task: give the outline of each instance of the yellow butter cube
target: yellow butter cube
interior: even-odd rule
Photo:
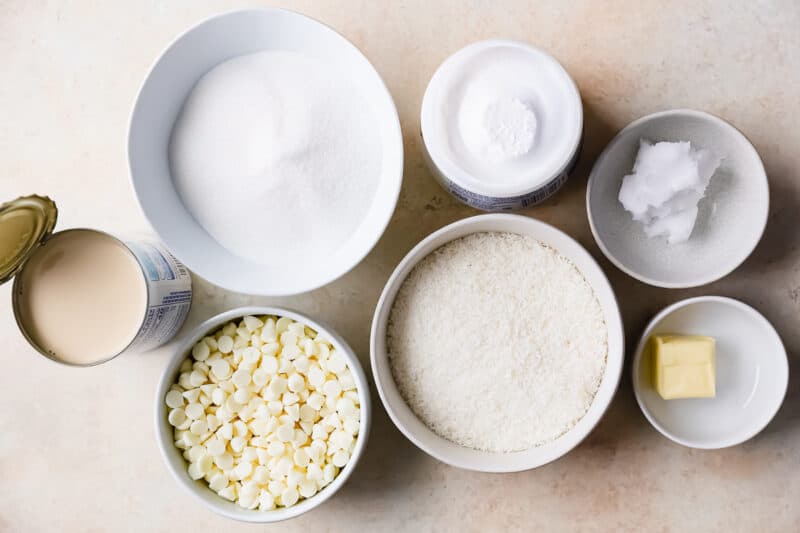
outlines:
[[[715,396],[715,338],[704,336],[657,335],[652,337],[651,344],[654,385],[658,393],[663,399],[694,398],[707,398]]]

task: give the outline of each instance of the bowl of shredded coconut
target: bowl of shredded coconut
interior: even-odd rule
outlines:
[[[378,73],[358,49],[332,29],[308,17],[284,9],[263,8],[228,12],[203,21],[177,38],[154,64],[139,92],[130,121],[128,151],[132,183],[145,216],[172,253],[198,275],[231,291],[274,296],[306,292],[334,280],[358,264],[380,238],[395,208],[402,180],[402,137],[394,103]]]
[[[614,293],[602,270],[584,248],[564,233],[544,223],[520,215],[490,214],[460,220],[426,237],[400,263],[385,286],[374,315],[371,334],[371,361],[375,382],[383,404],[396,426],[416,445],[434,457],[453,466],[486,472],[510,472],[531,469],[559,458],[580,443],[599,421],[616,392],[624,357],[623,327]]]

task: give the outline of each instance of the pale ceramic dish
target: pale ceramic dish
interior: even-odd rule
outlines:
[[[235,11],[212,17],[185,32],[170,44],[153,66],[139,92],[130,121],[128,141],[128,155],[132,183],[142,210],[156,232],[172,253],[196,274],[223,288],[244,293],[276,296],[300,293],[325,285],[349,271],[363,259],[379,239],[387,225],[395,208],[402,181],[403,149],[399,122],[392,98],[377,72],[357,48],[329,27],[302,15],[282,9],[263,8]],[[210,237],[185,208],[173,185],[168,161],[168,145],[173,125],[187,95],[201,76],[216,65],[232,57],[268,49],[296,51],[318,57],[344,71],[362,91],[365,105],[370,105],[375,114],[374,134],[382,138],[382,171],[375,178],[378,184],[373,202],[364,219],[351,237],[323,261],[317,260],[288,264],[280,259],[280,250],[276,250],[276,261],[270,266],[260,265],[232,254]]]
[[[263,523],[276,522],[292,518],[307,512],[328,500],[341,488],[353,472],[365,449],[371,424],[371,404],[367,379],[355,353],[343,339],[327,326],[299,313],[278,307],[242,307],[219,314],[205,321],[193,329],[179,345],[163,372],[157,389],[155,401],[155,431],[161,454],[168,469],[180,485],[211,510],[226,517],[245,522]],[[180,365],[190,355],[191,347],[203,337],[215,331],[230,320],[236,320],[246,315],[263,315],[267,314],[288,317],[304,323],[327,337],[338,351],[343,354],[355,380],[360,402],[361,424],[355,448],[348,463],[343,467],[334,481],[310,498],[301,501],[294,506],[267,511],[247,510],[213,492],[204,480],[192,480],[187,472],[188,464],[182,456],[182,451],[175,447],[172,427],[167,420],[167,410],[165,396],[171,385],[177,381]]]
[[[547,224],[521,215],[501,214],[487,214],[460,220],[433,233],[424,239],[407,254],[394,271],[383,290],[374,315],[371,331],[370,347],[373,376],[381,399],[390,417],[403,434],[417,446],[438,460],[460,468],[488,472],[513,472],[531,469],[558,459],[579,444],[594,428],[610,404],[617,389],[624,358],[624,335],[618,305],[612,289],[605,275],[595,261],[583,247],[563,232]],[[489,231],[510,232],[533,237],[550,246],[572,261],[593,288],[603,311],[608,331],[608,349],[606,369],[595,397],[588,411],[573,428],[552,442],[523,451],[507,453],[484,452],[460,446],[437,435],[416,417],[400,395],[391,372],[386,346],[386,331],[389,315],[396,295],[405,278],[417,263],[434,250],[448,242],[472,233]]]
[[[626,126],[607,146],[594,164],[587,187],[587,211],[592,232],[603,253],[620,269],[635,278],[651,285],[668,288],[685,288],[703,285],[718,280],[731,272],[747,258],[760,240],[766,225],[769,206],[769,193],[766,173],[756,150],[744,135],[725,121],[708,113],[691,110],[670,110],[645,116]],[[618,200],[618,193],[624,176],[632,171],[641,138],[653,141],[689,141],[696,146],[709,149],[724,159],[712,177],[705,197],[699,202],[699,214],[690,239],[684,243],[669,245],[664,238],[647,238],[641,224],[634,221]]]
[[[677,302],[660,312],[649,324],[642,335],[635,353],[632,372],[634,390],[637,401],[646,417],[658,431],[675,442],[692,448],[711,449],[722,448],[742,443],[759,433],[775,415],[782,404],[788,385],[788,363],[785,349],[775,329],[759,312],[738,300],[713,296],[703,296]],[[648,340],[655,334],[691,334],[713,336],[716,340],[716,398],[662,400],[652,385],[651,357]]]

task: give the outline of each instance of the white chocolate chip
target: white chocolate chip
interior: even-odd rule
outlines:
[[[207,378],[205,374],[197,370],[195,370],[190,373],[189,382],[194,387],[199,387],[207,382]],[[202,345],[205,346],[205,344]]]
[[[192,388],[183,392],[182,394],[186,401],[190,403],[193,403],[198,401],[201,391],[201,390],[196,388]]]
[[[307,374],[309,383],[316,389],[320,389],[325,382],[325,374],[319,365],[315,364],[310,366]]]
[[[309,498],[313,496],[317,491],[317,486],[315,482],[308,479],[303,479],[298,486],[299,494],[305,498]]]
[[[220,473],[212,477],[209,483],[209,487],[216,492],[218,492],[227,487],[229,482],[228,478],[224,474]]]
[[[244,323],[249,332],[253,332],[264,326],[264,322],[260,319],[253,316],[246,316],[242,318]]]
[[[259,511],[266,511],[271,510],[275,508],[275,503],[274,498],[270,492],[264,490],[261,490],[258,497],[258,507]]]
[[[236,498],[236,493],[235,488],[233,484],[232,484],[217,492],[220,496],[230,501],[234,501]]]
[[[294,429],[292,425],[288,424],[282,424],[277,428],[276,432],[276,436],[280,442],[286,442],[291,441],[294,436]]]
[[[359,420],[352,418],[346,418],[343,423],[343,429],[350,434],[354,436],[358,434],[360,423],[359,425]]]
[[[281,499],[282,505],[287,507],[296,504],[299,498],[299,492],[294,488],[287,488],[281,495]]]
[[[332,460],[332,464],[337,467],[343,467],[349,460],[349,453],[343,450],[339,450],[333,455]]]
[[[224,359],[220,359],[222,360],[213,361],[211,367],[211,371],[215,376],[221,380],[225,380],[231,375],[231,370],[229,362]]]
[[[183,423],[187,419],[184,409],[180,408],[176,408],[171,411],[168,416],[168,420],[171,425],[177,426]]]
[[[283,394],[282,398],[282,402],[284,406],[289,406],[295,404],[299,401],[299,396],[294,393],[288,392]]]
[[[297,393],[305,389],[305,379],[299,373],[295,373],[290,375],[287,382],[289,390],[293,392]]]
[[[209,345],[205,341],[201,341],[193,346],[192,351],[192,355],[196,361],[205,361],[209,356],[211,352]]]
[[[220,352],[224,354],[228,354],[232,352],[234,345],[233,338],[227,335],[222,335],[218,340],[218,348]]]
[[[322,388],[324,393],[326,397],[338,398],[342,391],[341,387],[337,380],[329,380],[324,383]]]
[[[305,404],[299,407],[299,419],[306,422],[314,422],[317,415],[317,411],[311,405]]]
[[[208,432],[209,429],[206,421],[202,419],[198,419],[193,422],[190,427],[190,432],[196,435],[201,436]]]
[[[345,397],[337,400],[336,405],[336,410],[339,415],[344,418],[351,417],[356,413],[358,409],[354,403],[351,399]]]
[[[251,381],[251,373],[244,369],[241,368],[232,374],[231,379],[236,387],[241,389],[249,385]]]
[[[279,334],[287,330],[290,323],[292,323],[292,319],[285,317],[279,317],[276,322],[276,333]]]
[[[167,392],[165,398],[165,402],[168,407],[172,408],[176,408],[183,407],[184,403],[184,398],[180,392],[175,390],[171,390]]]
[[[323,468],[323,478],[326,483],[332,482],[335,477],[337,472],[334,464],[330,463]]]
[[[328,360],[328,367],[330,371],[337,375],[344,372],[347,368],[346,362],[342,356],[338,351],[335,350],[330,353]]]
[[[250,391],[246,388],[240,388],[234,393],[233,398],[236,402],[240,404],[244,404],[248,403],[252,395]]]

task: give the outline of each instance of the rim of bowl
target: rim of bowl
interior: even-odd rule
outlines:
[[[157,441],[162,461],[177,483],[196,500],[217,514],[242,522],[263,523],[279,522],[302,515],[321,505],[336,494],[355,470],[366,448],[371,426],[371,403],[367,378],[355,353],[342,337],[326,324],[299,312],[282,307],[268,306],[245,306],[219,313],[203,321],[186,334],[171,356],[160,377],[156,392],[154,421]],[[249,510],[236,507],[231,510],[226,507],[237,504],[228,501],[217,495],[201,480],[194,481],[189,478],[185,468],[181,471],[175,470],[168,455],[174,451],[180,452],[174,445],[170,427],[166,421],[166,407],[163,399],[170,386],[175,382],[174,377],[182,361],[189,356],[191,346],[226,322],[248,315],[266,315],[284,316],[302,321],[326,337],[345,357],[356,382],[360,402],[361,420],[355,448],[348,463],[331,483],[313,496],[287,508],[279,508],[268,511]],[[203,498],[200,491],[206,491],[219,500],[218,505]]]
[[[536,219],[517,214],[499,213],[488,213],[465,218],[444,226],[425,237],[407,253],[393,271],[382,292],[374,313],[370,335],[370,360],[373,378],[380,400],[393,423],[415,446],[435,459],[455,467],[473,471],[492,473],[509,473],[527,471],[555,461],[566,455],[586,439],[600,422],[615,398],[621,379],[625,356],[625,338],[623,322],[616,296],[606,275],[598,263],[580,243],[558,228]],[[614,336],[618,341],[619,349],[613,353],[610,349],[607,354],[606,367],[600,387],[589,409],[578,423],[587,418],[606,379],[611,380],[606,400],[584,431],[576,440],[564,446],[544,461],[534,461],[522,467],[487,467],[479,466],[441,454],[427,446],[414,432],[401,421],[384,389],[384,384],[376,369],[378,364],[377,333],[379,327],[385,330],[389,313],[381,320],[384,309],[395,301],[387,302],[389,293],[396,292],[405,280],[405,276],[400,277],[400,273],[407,268],[412,268],[433,251],[426,253],[421,252],[430,242],[443,235],[455,233],[463,226],[471,224],[477,226],[472,233],[493,230],[481,229],[483,223],[503,219],[522,224],[528,224],[556,232],[560,237],[572,243],[585,254],[585,258],[607,286],[618,328],[614,328],[606,321],[609,340]],[[379,358],[388,361],[388,354],[384,349]],[[574,426],[554,442],[574,432]],[[432,433],[438,439],[448,442],[443,437]]]
[[[660,111],[643,116],[629,123],[615,135],[596,159],[589,176],[586,191],[586,207],[590,229],[595,241],[605,257],[620,270],[637,280],[656,287],[671,289],[693,288],[709,284],[719,280],[730,274],[745,262],[755,249],[762,239],[768,221],[770,200],[767,174],[760,156],[752,143],[743,132],[722,118],[708,112],[686,108],[679,108]],[[622,134],[646,122],[659,119],[671,115],[689,115],[718,124],[743,140],[751,156],[758,164],[760,171],[761,183],[765,189],[765,196],[766,200],[757,221],[760,227],[758,238],[754,239],[753,243],[747,246],[740,259],[733,261],[717,274],[713,274],[686,282],[665,282],[639,273],[625,265],[612,254],[601,238],[593,217],[591,203],[592,183],[598,179],[596,170],[600,164],[616,147]]]
[[[128,117],[126,137],[126,155],[128,170],[128,181],[141,212],[161,241],[167,245],[152,222],[140,199],[133,173],[130,150],[132,123],[137,112],[142,91],[148,82],[153,71],[165,55],[176,43],[201,26],[227,16],[241,13],[268,14],[279,12],[287,13],[317,24],[332,32],[364,59],[375,73],[378,83],[376,87],[387,100],[391,111],[391,116],[388,127],[395,131],[397,139],[398,165],[392,180],[391,208],[386,210],[385,215],[376,226],[377,231],[372,242],[359,253],[353,256],[352,264],[340,272],[323,276],[301,288],[290,291],[274,290],[267,293],[262,290],[254,291],[243,284],[230,283],[227,279],[222,281],[211,279],[195,265],[189,265],[182,258],[178,258],[191,269],[194,274],[221,288],[238,292],[268,296],[289,296],[306,293],[329,284],[350,272],[372,251],[385,232],[396,209],[402,187],[405,155],[401,125],[397,111],[397,107],[384,79],[363,51],[335,28],[313,17],[291,9],[278,7],[260,6],[262,7],[235,8],[208,16],[194,23],[171,39],[149,66],[145,75],[137,90]],[[172,246],[167,246],[170,252],[175,253]]]
[[[788,388],[788,359],[783,342],[774,326],[755,308],[739,300],[728,297],[708,295],[684,299],[667,306],[655,315],[648,323],[640,337],[635,350],[631,373],[634,393],[638,405],[644,416],[657,431],[670,440],[678,444],[691,448],[712,450],[730,447],[746,442],[760,433],[773,419],[783,404]],[[642,356],[644,349],[653,329],[665,318],[679,309],[701,302],[715,302],[736,307],[744,311],[767,328],[775,337],[782,348],[782,373],[784,377],[784,384],[781,399],[765,420],[761,423],[754,425],[754,429],[746,433],[744,438],[732,439],[719,439],[712,443],[705,443],[679,437],[673,434],[655,419],[641,397],[642,385],[638,377]]]

